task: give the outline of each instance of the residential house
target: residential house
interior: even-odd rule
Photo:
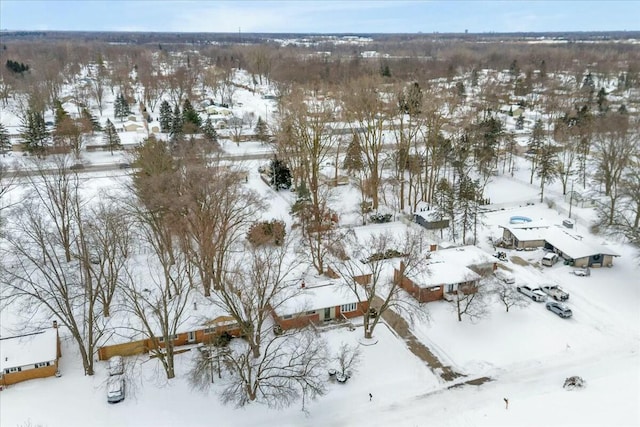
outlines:
[[[558,254],[569,264],[573,266],[582,268],[587,267],[600,267],[604,266],[609,267],[613,267],[613,258],[621,256],[607,246],[590,244],[583,241],[581,237],[570,233],[558,227],[554,227],[546,232],[544,247]]]
[[[304,327],[311,323],[315,324],[335,320],[345,320],[350,318],[362,316],[369,308],[364,296],[360,298],[366,301],[359,301],[359,299],[351,289],[339,280],[330,280],[321,284],[313,286],[307,286],[302,282],[302,290],[291,297],[285,299],[272,307],[272,314],[275,322],[283,330]]]
[[[58,333],[56,321],[51,328],[23,335],[0,338],[0,386],[6,386],[27,380],[54,376],[58,370],[58,360],[61,356],[60,343]]]
[[[514,223],[504,226],[500,226],[503,230],[502,242],[505,246],[517,249],[536,248],[544,246],[544,239],[546,231],[549,227],[548,223],[537,221]]]
[[[435,301],[445,299],[449,299],[459,291],[466,293],[473,293],[477,291],[479,282],[481,276],[469,268],[464,266],[449,262],[439,261],[432,262],[428,260],[422,268],[416,269],[409,272],[405,270],[405,265],[402,261],[397,268],[394,268],[394,279],[397,283],[417,300],[422,303]]]
[[[186,326],[180,331],[170,338],[173,343],[176,347],[210,342],[217,337],[225,333],[237,338],[242,335],[240,327],[233,317],[227,316],[219,316],[200,325],[196,325]],[[138,339],[124,340],[118,343],[114,342],[99,348],[98,352],[99,360],[107,360],[113,356],[117,355],[124,356],[129,356],[146,353],[155,348],[162,348],[166,345],[164,337],[158,336],[153,338],[146,337]]]
[[[497,259],[483,250],[476,246],[470,245],[441,249],[436,245],[430,245],[430,251],[429,258],[431,262],[445,262],[454,265],[463,266],[473,271],[483,277],[489,277],[497,268]]]

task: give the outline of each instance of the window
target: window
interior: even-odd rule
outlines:
[[[447,291],[448,293],[452,293],[456,290],[455,289],[456,286],[452,284],[448,284],[450,285],[447,285]]]
[[[6,373],[10,373],[21,372],[21,367],[14,367],[5,370]]]
[[[340,308],[341,312],[351,312],[356,310],[357,306],[357,304],[355,303],[349,303],[351,304],[342,305]]]
[[[50,362],[41,362],[36,364],[35,363],[35,368],[46,367],[46,366],[50,366]]]
[[[310,311],[307,311],[306,314],[308,315],[312,315],[316,313],[316,311],[314,310]]]
[[[204,329],[204,334],[211,334],[215,332],[215,328],[208,328]]]
[[[163,337],[159,337],[158,340],[160,342],[164,342],[164,337],[162,336]]]
[[[294,316],[290,315],[285,315],[284,314],[283,319],[290,319]]]

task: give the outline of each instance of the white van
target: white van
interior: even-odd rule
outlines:
[[[510,284],[514,284],[515,282],[515,277],[510,273],[506,271],[499,269],[494,272],[494,274],[497,278],[505,283]]]
[[[558,254],[552,252],[548,252],[543,256],[542,261],[541,260],[542,265],[552,267],[558,260],[559,259]]]

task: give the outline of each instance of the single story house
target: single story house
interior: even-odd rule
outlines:
[[[522,223],[517,223],[504,226],[500,226],[503,230],[502,241],[506,247],[509,247],[517,249],[536,248],[544,246],[546,232],[549,227],[549,223],[539,222],[524,222]]]
[[[196,326],[187,327],[170,338],[174,346],[180,346],[211,342],[215,338],[225,333],[237,338],[242,335],[240,327],[233,317],[227,316],[220,316]],[[146,353],[155,348],[163,348],[165,345],[164,337],[160,336],[161,337],[133,339],[118,343],[113,343],[103,346],[98,349],[99,360],[107,360],[116,355],[125,356],[129,356]]]
[[[57,322],[54,322],[54,326],[51,328],[23,335],[0,338],[0,386],[6,386],[27,380],[54,376],[58,370],[58,360],[61,356],[60,344],[57,326]]]
[[[425,202],[419,202],[413,215],[413,221],[427,229],[438,229],[447,228],[449,225],[449,218],[443,216],[435,209]]]
[[[609,267],[613,266],[613,257],[621,256],[607,246],[589,244],[585,242],[578,236],[573,235],[559,228],[554,228],[547,231],[545,238],[545,242],[544,247],[558,254],[572,265],[579,268],[592,267],[596,268],[604,266]]]
[[[431,262],[443,262],[468,268],[483,277],[491,276],[497,268],[497,259],[478,247],[473,245],[469,245],[458,247],[453,247],[445,249],[439,249],[437,245],[430,245],[430,251],[429,258]]]
[[[362,316],[369,308],[365,297],[362,302],[347,285],[338,280],[332,280],[316,286],[304,286],[300,292],[276,305],[272,310],[274,321],[284,330],[303,327],[311,323],[317,324],[328,321],[345,319]]]
[[[449,300],[454,294],[460,291],[466,294],[477,292],[479,280],[481,276],[469,268],[449,262],[428,262],[423,267],[416,271],[406,272],[404,263],[400,261],[400,265],[394,269],[394,280],[405,290],[421,303],[430,302],[445,299]]]
[[[139,130],[143,130],[144,126],[142,124],[135,122],[131,121],[127,121],[129,122],[125,122],[122,126],[122,129],[124,129],[124,131],[131,132],[135,132]]]

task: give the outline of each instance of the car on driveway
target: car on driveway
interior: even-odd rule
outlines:
[[[501,281],[508,284],[514,284],[515,282],[515,278],[510,272],[503,270],[499,269],[493,272],[496,278]]]
[[[123,375],[117,375],[108,377],[107,388],[107,399],[108,403],[117,403],[125,399],[125,380]]]
[[[517,291],[527,296],[536,302],[542,302],[546,300],[546,294],[539,288],[532,288],[528,286],[525,285],[516,287]]]
[[[572,316],[572,312],[571,309],[560,303],[555,301],[550,301],[546,303],[546,309],[554,313],[563,318],[568,318]]]
[[[565,301],[569,299],[569,294],[557,285],[541,285],[541,290],[553,298],[557,301]]]

